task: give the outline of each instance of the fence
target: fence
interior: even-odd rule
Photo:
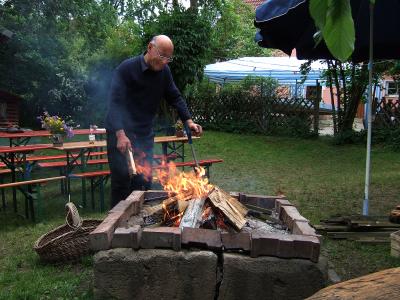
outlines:
[[[399,99],[387,99],[384,97],[376,104],[375,113],[376,111],[374,122],[374,127],[382,129],[394,129],[400,127],[400,106]]]

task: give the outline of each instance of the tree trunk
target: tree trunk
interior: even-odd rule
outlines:
[[[333,81],[332,74],[332,61],[330,60],[327,61],[329,73],[329,85],[331,98],[332,116],[332,117],[334,132],[335,137],[338,132],[337,123],[337,117],[336,108],[334,100],[333,86],[332,81]]]
[[[338,63],[336,60],[333,68],[334,74],[333,72],[335,82],[337,99],[337,104],[338,110],[337,108],[338,124],[338,131],[341,131],[342,124],[342,120],[343,116],[341,106],[342,106],[341,101],[341,91],[340,84],[338,76],[338,69],[337,67]]]
[[[366,79],[368,75],[368,71],[364,65],[360,71],[359,78],[352,78],[352,89],[351,87],[352,92],[349,96],[349,104],[344,116],[342,130],[340,131],[344,132],[352,129],[352,128],[357,111],[357,109],[360,103],[365,90],[367,86]]]

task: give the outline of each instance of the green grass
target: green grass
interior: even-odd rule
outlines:
[[[356,145],[344,146],[334,146],[328,138],[322,138],[318,140],[308,140],[210,132],[206,132],[203,138],[194,142],[199,159],[214,158],[224,158],[224,163],[214,165],[211,169],[211,182],[228,191],[269,195],[284,193],[290,201],[297,205],[301,213],[313,223],[336,214],[348,215],[361,213],[364,194],[365,147]],[[64,209],[65,197],[60,196],[58,184],[52,183],[42,189],[45,215],[43,222],[34,225],[13,214],[10,206],[6,213],[0,211],[0,299],[88,299],[92,298],[92,262],[90,256],[78,264],[54,266],[41,264],[32,248],[34,241],[43,234],[64,222]],[[363,245],[352,242],[323,239],[322,252],[331,262],[342,279],[349,279],[383,269],[399,266],[400,260],[390,257],[390,245]],[[387,215],[392,208],[398,204],[400,169],[400,154],[377,147],[372,150],[372,166],[370,196],[370,215]],[[79,181],[75,181],[72,200],[79,205],[80,199]],[[100,218],[102,214],[80,209],[80,213],[86,218]],[[187,159],[191,159],[189,148],[186,144]]]

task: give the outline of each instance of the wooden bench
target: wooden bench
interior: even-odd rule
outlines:
[[[110,176],[110,170],[97,170],[99,171],[94,171],[81,173],[71,174],[70,177],[73,178],[86,178],[90,179],[91,187],[91,203],[92,209],[95,209],[95,205],[94,192],[97,187],[99,187],[100,203],[100,211],[103,212],[105,208],[104,199],[104,186],[106,185],[107,181]],[[85,197],[86,191],[82,188],[82,199],[86,199],[86,195]],[[83,206],[86,206],[86,203],[83,203]]]
[[[41,210],[40,195],[40,187],[48,182],[62,180],[66,178],[65,176],[56,176],[58,177],[53,177],[38,179],[29,180],[9,183],[0,184],[0,188],[2,191],[6,188],[12,188],[16,187],[20,191],[21,191],[25,198],[25,217],[27,218],[31,217],[32,221],[35,221],[35,217],[34,200],[37,200],[38,214]],[[16,203],[14,205],[16,208]]]

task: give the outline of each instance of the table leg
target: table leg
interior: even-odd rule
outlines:
[[[86,207],[86,179],[83,175],[82,180],[82,205],[85,209]],[[81,167],[81,172],[84,173],[86,169],[86,164],[85,151],[83,150],[80,151]]]
[[[15,156],[12,152],[11,157],[11,170],[12,182],[14,182],[16,181],[15,164]],[[16,191],[17,191],[16,187],[14,187],[12,188],[13,200],[13,205],[14,211],[16,214],[18,210],[17,205],[17,200]]]
[[[71,188],[71,177],[70,179],[72,168],[70,158],[70,153],[71,152],[67,151],[67,162],[66,171],[65,173],[67,177],[66,179],[67,181],[66,185],[66,189],[68,200],[70,200]]]

